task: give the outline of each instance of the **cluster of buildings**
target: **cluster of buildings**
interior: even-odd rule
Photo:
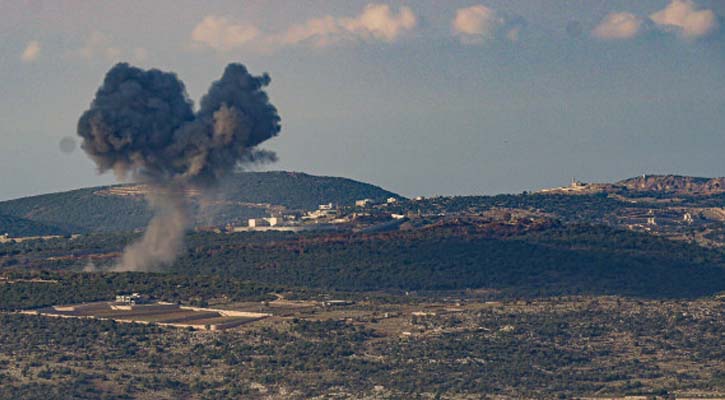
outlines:
[[[399,200],[394,196],[381,201],[368,198],[355,201],[352,207],[339,206],[332,203],[321,204],[314,210],[303,213],[278,214],[260,218],[249,218],[246,226],[227,226],[226,230],[230,232],[279,230],[277,231],[294,231],[328,229],[338,229],[364,218],[381,219],[381,215],[388,219],[403,219],[405,215],[381,212],[389,205],[396,204]]]
[[[663,208],[665,209],[639,209],[633,208],[626,210],[617,216],[618,224],[623,225],[631,229],[642,229],[650,231],[668,227],[686,226],[703,220],[702,216],[687,209]]]
[[[575,178],[573,178],[568,186],[564,186],[552,188],[541,189],[536,193],[547,194],[588,194],[604,192],[612,189],[615,185],[603,183],[588,183],[580,181]]]
[[[148,295],[137,293],[129,293],[125,294],[120,294],[116,295],[115,299],[115,303],[123,304],[127,305],[146,304],[151,303],[151,299]]]
[[[384,203],[376,202],[375,200],[368,198],[357,200],[355,202],[355,207],[366,207],[378,205],[383,204],[394,204],[398,202],[398,199],[395,197],[388,197]]]

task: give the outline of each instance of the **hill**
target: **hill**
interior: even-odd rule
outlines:
[[[297,210],[311,210],[324,203],[351,204],[357,199],[368,198],[379,200],[392,196],[400,196],[372,185],[344,178],[315,176],[302,173],[286,172],[246,172],[233,175],[223,182],[219,192],[211,195],[212,199],[202,206],[200,196],[190,196],[190,203],[197,216],[197,224],[211,224],[238,221],[267,215],[270,207],[276,206]],[[0,202],[0,215],[28,220],[39,224],[37,231],[29,228],[22,231],[26,234],[38,234],[43,231],[39,225],[54,226],[63,231],[76,232],[94,232],[127,231],[144,227],[151,217],[142,192],[122,190],[139,185],[116,185],[118,186],[88,188],[58,193],[48,194]]]
[[[725,291],[725,194],[661,195],[623,190],[617,193],[552,194],[440,197],[338,208],[334,218],[357,214],[350,224],[387,221],[402,213],[398,230],[382,231],[368,229],[218,233],[204,230],[188,232],[180,258],[157,272],[109,273],[124,246],[140,237],[139,232],[99,233],[39,241],[0,243],[0,353],[4,355],[0,377],[0,398],[131,398],[147,393],[162,393],[168,398],[285,398],[480,398],[488,394],[503,398],[673,398],[714,397],[725,391],[725,375],[722,371]],[[268,211],[267,207],[315,207],[318,203],[335,202],[345,205],[355,198],[389,196],[388,191],[352,181],[284,173],[236,175],[221,196],[207,196],[206,202],[219,203],[223,218]],[[0,204],[33,217],[60,218],[70,224],[128,224],[149,217],[143,206],[145,187],[128,185],[73,191]],[[240,327],[207,334],[153,324],[180,320],[171,315],[146,313],[150,308],[131,306],[93,320],[82,312],[98,305],[86,304],[62,315],[76,318],[51,318],[41,315],[57,305],[113,300],[118,293],[138,292],[157,300],[187,306],[269,314]],[[189,190],[188,197],[201,207],[200,194]],[[714,246],[699,246],[699,239],[709,237]],[[40,315],[7,312],[32,309]],[[131,316],[144,324],[126,323]],[[121,387],[107,382],[129,382]]]
[[[710,178],[694,177],[674,175],[643,175],[641,176],[627,179],[616,183],[617,186],[621,186],[631,191],[657,192],[683,194],[698,194],[707,195],[725,192],[725,178]]]
[[[725,193],[725,178],[709,178],[673,175],[643,175],[636,177],[629,178],[613,183],[587,183],[574,180],[567,186],[543,189],[538,193],[549,194],[558,194],[579,195],[603,193],[616,194],[627,196],[647,195],[662,196],[685,196],[689,195],[702,196],[710,196]]]
[[[315,176],[297,172],[272,171],[272,172],[240,173],[233,176],[222,185],[227,198],[250,203],[265,203],[279,205],[296,210],[310,210],[315,209],[321,204],[332,203],[340,205],[352,205],[356,200],[368,198],[378,201],[391,197],[400,197],[402,196],[373,185],[345,178],[335,177]]]

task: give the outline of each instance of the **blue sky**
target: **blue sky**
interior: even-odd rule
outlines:
[[[106,71],[116,62],[126,61],[137,66],[175,71],[186,84],[190,97],[196,101],[229,62],[242,62],[254,73],[268,72],[273,79],[268,91],[282,118],[283,132],[264,146],[278,153],[279,162],[263,167],[361,179],[407,195],[484,194],[530,190],[567,183],[573,176],[586,181],[610,181],[646,173],[673,173],[704,176],[725,176],[725,23],[725,0],[551,0],[342,2],[338,1],[166,1],[144,2],[18,1],[0,0],[0,91],[0,199],[114,182],[113,175],[98,176],[93,163],[78,149],[69,155],[59,150],[61,138],[75,137],[76,121],[89,104]]]

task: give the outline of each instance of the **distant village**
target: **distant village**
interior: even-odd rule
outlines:
[[[398,225],[406,220],[406,215],[389,211],[400,200],[396,197],[390,197],[381,202],[368,198],[356,200],[353,205],[343,206],[331,203],[321,204],[314,210],[305,212],[280,210],[267,217],[248,219],[247,224],[241,226],[232,224],[228,224],[222,228],[216,227],[201,227],[196,230],[210,230],[219,232],[274,231],[285,231],[296,232],[310,230],[334,230],[384,228],[389,225],[391,227]]]
[[[198,232],[226,233],[278,231],[284,232],[329,231],[371,233],[421,228],[428,225],[468,221],[476,224],[492,222],[516,224],[520,221],[535,222],[558,218],[537,208],[517,208],[493,207],[486,209],[471,207],[453,212],[448,211],[446,204],[450,201],[449,197],[416,198],[408,199],[393,196],[385,198],[360,198],[346,204],[330,203],[320,204],[314,209],[289,209],[282,205],[242,202],[231,200],[208,200],[199,210],[228,207],[231,213],[208,216],[199,217],[193,229]],[[573,178],[569,185],[535,191],[536,195],[590,195],[606,197],[620,201],[620,205],[604,215],[596,222],[635,231],[641,231],[718,247],[724,245],[725,235],[719,233],[725,221],[725,208],[706,205],[689,206],[676,197],[720,193],[725,183],[719,178],[698,178],[642,175],[615,183],[586,183]],[[109,187],[96,192],[97,195],[142,198],[150,189],[143,185]],[[0,243],[18,243],[36,240],[46,240],[67,237],[58,235],[15,237],[0,233]],[[198,198],[201,194],[195,190],[189,190],[184,193],[188,198]],[[81,235],[71,235],[72,240]]]

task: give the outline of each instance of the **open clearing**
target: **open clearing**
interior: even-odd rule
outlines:
[[[132,304],[132,305],[113,302],[94,302],[74,305],[48,307],[30,311],[25,311],[21,313],[42,315],[51,317],[108,319],[120,322],[151,323],[164,326],[185,327],[208,330],[223,330],[268,317],[271,314],[242,311],[223,310],[181,306],[169,303]]]

